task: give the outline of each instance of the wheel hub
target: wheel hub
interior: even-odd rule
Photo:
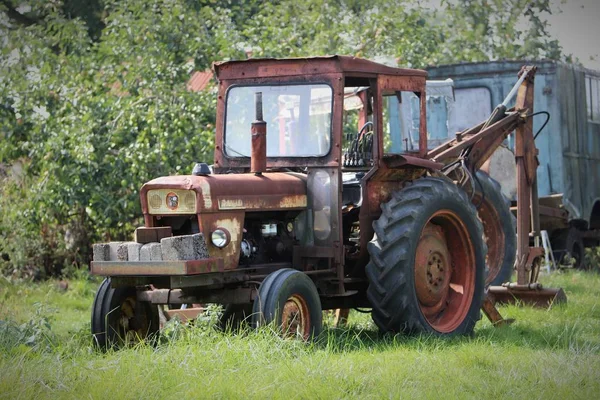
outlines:
[[[309,338],[310,330],[310,324],[308,319],[309,311],[305,299],[298,295],[292,295],[285,302],[282,312],[282,329],[284,336],[294,336],[298,335],[305,339]]]
[[[126,343],[132,343],[137,341],[144,336],[145,331],[148,327],[148,323],[144,317],[140,314],[139,305],[134,297],[129,296],[120,304],[120,316],[118,322],[120,328],[118,333],[117,333],[121,340]]]
[[[424,306],[434,308],[433,312],[439,310],[443,305],[448,294],[450,279],[452,272],[451,256],[442,230],[440,227],[430,223],[424,229],[418,245],[415,263],[415,280],[417,296],[420,303]]]

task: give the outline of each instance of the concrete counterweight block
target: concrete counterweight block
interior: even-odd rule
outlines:
[[[163,260],[195,260],[204,259],[209,257],[205,240],[203,234],[198,234],[177,236],[169,237],[161,239],[162,254]]]
[[[110,254],[110,261],[128,261],[128,251],[126,242],[108,242]]]
[[[108,244],[109,243],[99,243],[93,245],[93,261],[109,261],[110,259],[110,248]]]
[[[140,261],[140,253],[142,245],[142,244],[135,242],[127,242],[128,258],[129,261]]]
[[[151,242],[153,243],[148,243],[141,246],[140,250],[140,254],[139,261],[162,261],[162,257],[161,244],[156,242]]]

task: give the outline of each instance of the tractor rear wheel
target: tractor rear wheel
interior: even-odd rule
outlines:
[[[320,299],[315,284],[307,275],[297,270],[286,268],[270,273],[261,284],[258,290],[258,297],[254,300],[252,319],[252,326],[256,327],[274,322],[281,332],[284,337],[299,337],[306,341],[318,336],[322,328],[322,311]]]
[[[470,334],[479,318],[484,292],[486,246],[483,240],[483,228],[476,211],[464,191],[445,179],[427,177],[416,180],[413,184],[393,194],[392,199],[382,205],[382,215],[374,224],[375,235],[368,247],[371,258],[365,270],[370,283],[367,294],[372,306],[372,317],[376,325],[384,332],[427,333],[442,336]]]
[[[95,343],[100,349],[117,348],[149,338],[153,338],[159,330],[159,317],[157,307],[145,302],[138,302],[135,287],[126,287],[112,288],[110,278],[105,278],[96,293],[92,309],[91,328]]]
[[[517,241],[513,215],[510,210],[510,201],[502,194],[500,184],[483,171],[478,171],[475,182],[475,192],[471,202],[476,205],[479,217],[483,224],[484,236],[488,251],[486,259],[487,275],[485,282],[486,287],[490,285],[498,285],[510,281],[515,262]]]

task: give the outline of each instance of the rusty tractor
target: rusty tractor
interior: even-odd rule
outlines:
[[[483,311],[495,324],[505,323],[495,307],[495,302],[522,299],[543,305],[565,299],[562,290],[542,288],[537,281],[542,252],[538,244],[536,184],[536,151],[531,131],[534,67],[524,67],[512,92],[487,120],[435,148],[428,148],[425,71],[395,68],[344,55],[295,59],[255,59],[217,63],[213,66],[219,89],[213,169],[203,162],[196,165],[191,175],[160,177],[142,185],[140,196],[145,225],[135,230],[134,241],[95,244],[91,273],[106,277],[97,292],[92,311],[92,332],[98,345],[103,348],[154,335],[159,329],[159,305],[170,307],[169,314],[185,314],[179,305],[216,303],[224,305],[223,326],[247,319],[253,327],[272,323],[286,336],[297,336],[308,341],[322,330],[322,309],[369,308],[376,326],[383,332],[426,333],[442,336],[470,334]],[[498,185],[478,169],[509,134],[515,131],[519,194],[516,238],[508,204],[503,202]],[[511,270],[515,264],[518,282],[487,287],[501,271]],[[508,104],[516,93],[516,105],[508,109]]]

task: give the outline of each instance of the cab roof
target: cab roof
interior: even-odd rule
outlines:
[[[270,58],[254,58],[246,60],[242,60],[219,62],[213,64],[213,69],[218,80],[231,80],[253,78],[265,78],[277,76],[319,75],[331,73],[337,73],[353,77],[375,77],[379,75],[427,77],[427,72],[423,70],[392,67],[357,57],[338,55],[324,56],[302,58],[286,58],[282,59]]]

